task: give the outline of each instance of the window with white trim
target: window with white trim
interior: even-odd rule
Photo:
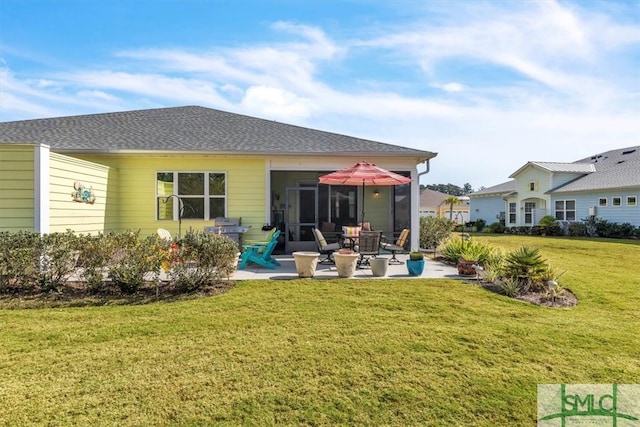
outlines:
[[[601,207],[606,207],[607,205],[607,198],[605,197],[598,199],[598,206]]]
[[[627,196],[627,198],[626,202],[627,206],[637,206],[637,197],[635,196]]]
[[[516,222],[516,203],[509,203],[509,223],[511,224],[515,224]]]
[[[526,225],[533,224],[533,222],[534,212],[536,207],[536,203],[534,202],[525,202],[524,211],[524,221]]]
[[[529,191],[533,192],[538,190],[538,181],[530,181],[529,184]]]
[[[156,176],[157,205],[156,214],[156,220],[177,220],[179,214],[184,219],[193,219],[208,220],[218,217],[226,217],[226,174],[217,172],[158,172]],[[178,204],[178,199],[171,196],[178,196],[182,203]],[[178,212],[182,207],[182,213]]]
[[[612,197],[612,206],[617,207],[622,206],[622,198],[620,197]]]
[[[555,203],[555,219],[562,221],[576,221],[576,204],[575,200],[556,200]]]

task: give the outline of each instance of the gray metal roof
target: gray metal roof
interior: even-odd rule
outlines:
[[[296,126],[197,106],[178,107],[52,118],[7,122],[0,123],[0,143],[10,144],[21,143],[37,143],[49,145],[53,151],[64,152],[88,151],[93,152],[143,152],[156,151],[229,153],[234,154],[301,155],[353,154],[368,153],[419,158],[424,160],[435,157],[436,153]]]
[[[583,174],[595,172],[596,170],[595,166],[589,163],[571,163],[549,162],[530,161],[518,169],[518,170],[509,176],[513,178],[528,166],[531,165],[539,167],[553,173],[578,173]]]

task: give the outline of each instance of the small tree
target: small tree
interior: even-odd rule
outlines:
[[[449,212],[450,216],[448,220],[453,221],[453,206],[461,203],[460,199],[458,197],[454,196],[450,196],[445,199],[444,202],[445,203],[449,205]]]
[[[420,217],[420,233],[419,237],[420,241],[420,247],[428,249],[431,248],[436,249],[442,241],[446,240],[451,234],[454,228],[453,222],[445,218],[440,218],[433,216],[428,216],[426,217]]]

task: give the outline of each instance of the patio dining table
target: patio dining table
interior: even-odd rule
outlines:
[[[344,242],[344,246],[349,248],[350,249],[355,251],[355,248],[358,243],[359,234],[347,234],[343,233],[342,236],[342,241]]]

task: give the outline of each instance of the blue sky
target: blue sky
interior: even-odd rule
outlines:
[[[640,145],[640,1],[604,1],[358,0],[346,1],[318,0],[0,0],[0,121],[4,121],[188,105],[197,105],[439,153],[421,183],[471,184],[474,189],[500,184],[527,161],[569,162],[611,149]]]

